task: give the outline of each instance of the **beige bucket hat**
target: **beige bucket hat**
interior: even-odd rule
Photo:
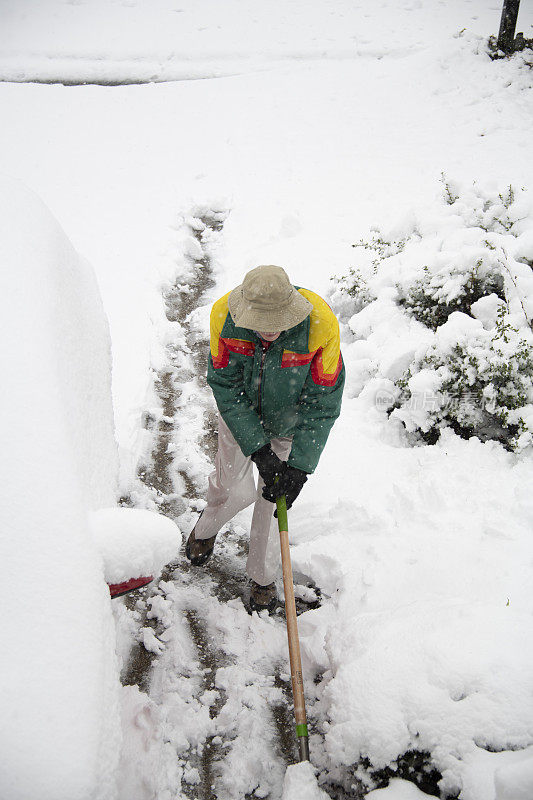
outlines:
[[[235,325],[257,331],[268,332],[278,332],[298,325],[310,314],[313,307],[311,303],[299,293],[291,283],[287,274],[283,268],[273,265],[262,265],[253,269],[246,274],[242,283],[231,292],[228,299],[228,307]]]

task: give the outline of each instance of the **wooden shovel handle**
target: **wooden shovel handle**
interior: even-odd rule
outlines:
[[[276,500],[281,551],[283,577],[285,601],[287,632],[295,717],[297,735],[300,741],[300,753],[301,757],[303,741],[301,737],[305,737],[305,745],[303,752],[307,754],[305,760],[309,760],[307,741],[308,735],[301,661],[293,580],[288,533],[287,512],[285,495]]]

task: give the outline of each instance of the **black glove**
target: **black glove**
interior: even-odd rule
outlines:
[[[270,444],[266,444],[251,455],[251,458],[257,466],[259,473],[265,484],[263,491],[263,496],[272,502],[284,492],[279,492],[277,488],[281,483],[281,477],[286,468],[286,463],[280,460],[271,448]],[[272,495],[272,500],[264,491],[268,489]]]
[[[285,495],[287,508],[288,510],[295,501],[307,479],[307,473],[297,468],[287,465],[280,478],[276,483],[273,491],[269,491],[266,486],[263,490],[263,497],[274,502],[276,498]],[[273,513],[277,518],[277,510]]]

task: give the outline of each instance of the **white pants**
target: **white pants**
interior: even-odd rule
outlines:
[[[218,450],[215,461],[215,468],[209,479],[207,498],[207,505],[195,528],[195,538],[200,539],[210,538],[219,532],[221,528],[239,512],[251,504],[255,502],[251,526],[249,552],[246,568],[248,576],[262,586],[271,583],[275,578],[280,564],[280,548],[277,521],[273,516],[275,505],[263,498],[261,493],[264,483],[260,476],[256,487],[253,472],[253,463],[249,456],[245,456],[221,416],[219,414],[218,429]],[[292,444],[292,439],[283,437],[271,440],[271,447],[281,460],[287,460]]]

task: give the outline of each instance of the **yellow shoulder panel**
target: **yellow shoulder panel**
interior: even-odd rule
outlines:
[[[309,351],[313,352],[322,349],[322,361],[324,372],[328,374],[334,374],[338,367],[340,352],[340,335],[338,321],[328,304],[317,294],[307,289],[299,289],[298,291],[314,306],[310,316]]]
[[[210,342],[211,354],[214,359],[219,355],[219,343],[221,334],[228,312],[228,299],[230,291],[213,304],[210,316]]]

